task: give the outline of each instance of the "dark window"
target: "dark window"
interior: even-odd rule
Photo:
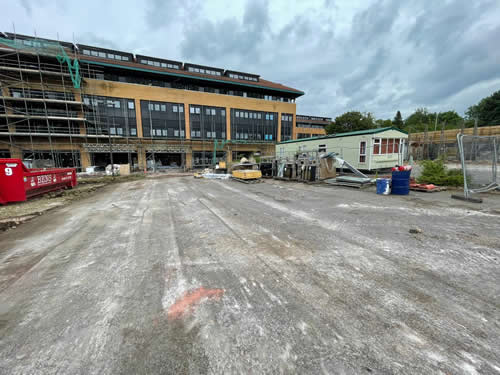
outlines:
[[[87,95],[83,95],[84,109],[84,114],[86,121],[87,134],[107,135],[130,136],[135,137],[137,134],[136,113],[134,107],[134,101],[131,99],[126,99],[118,98]]]
[[[143,137],[180,138],[185,138],[185,120],[183,110],[183,104],[166,102],[153,102],[141,100],[141,113],[143,132]]]
[[[281,117],[281,141],[285,141],[290,140],[292,139],[293,123],[293,115],[291,114],[284,113]]]
[[[223,109],[218,107],[198,106],[190,106],[190,118],[191,138],[196,139],[226,139],[226,126],[225,113],[223,116],[222,113]]]
[[[265,142],[274,142],[277,138],[277,132],[278,122],[275,113],[252,111],[243,111],[239,109],[231,109],[231,138],[235,140]]]

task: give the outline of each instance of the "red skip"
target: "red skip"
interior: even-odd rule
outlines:
[[[15,202],[24,201],[28,198],[44,193],[61,189],[71,188],[77,185],[76,169],[72,168],[32,169],[27,169],[20,159],[0,159],[0,204],[5,204],[9,202]]]

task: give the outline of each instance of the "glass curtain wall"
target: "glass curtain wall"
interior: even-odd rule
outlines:
[[[235,109],[231,108],[231,138],[235,140],[253,141],[272,142],[277,141],[278,115],[276,112],[270,112],[252,111],[241,109]]]
[[[178,103],[151,101],[141,100],[141,113],[143,132],[143,137],[185,139],[185,119],[184,104]]]
[[[124,136],[133,137],[137,137],[137,127],[135,107],[135,103],[133,99],[87,95],[83,95],[84,108],[84,112],[87,123],[86,125],[88,134],[99,135]]]
[[[191,139],[226,139],[226,112],[225,108],[208,106],[190,105],[190,123]]]
[[[293,121],[293,114],[285,113],[283,113],[281,117],[281,141],[285,141],[290,140],[292,139]]]

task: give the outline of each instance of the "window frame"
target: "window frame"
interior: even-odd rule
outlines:
[[[376,155],[380,155],[381,153],[381,138],[374,138],[373,141],[373,154]],[[378,151],[377,149],[378,147]]]
[[[367,160],[367,155],[366,151],[367,147],[367,141],[365,140],[361,140],[359,143],[359,153],[358,162],[361,163],[365,164]]]

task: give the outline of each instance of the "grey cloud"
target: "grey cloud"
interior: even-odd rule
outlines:
[[[351,96],[357,91],[365,84],[373,80],[379,73],[382,68],[383,68],[389,54],[383,46],[382,48],[377,49],[369,59],[366,65],[360,66],[361,70],[358,72],[342,80],[343,91],[347,96]]]
[[[185,0],[181,1],[169,0],[150,0],[146,2],[147,11],[145,20],[149,29],[156,31],[167,28],[173,24],[178,23],[188,23],[196,19],[202,4],[202,0]]]
[[[459,6],[460,2],[455,1],[433,9],[420,16],[414,28],[409,35],[422,52],[433,58],[433,64],[422,72],[414,82],[415,92],[406,96],[409,100],[418,101],[425,105],[429,105],[455,94],[460,91],[477,82],[494,78],[499,76],[498,62],[495,57],[496,51],[483,40],[500,40],[500,26],[492,29],[477,28],[482,16],[495,9],[495,3],[489,2],[471,3],[470,7]],[[479,43],[470,37],[480,34]]]
[[[32,14],[32,8],[30,3],[29,0],[21,0],[20,3],[25,10],[28,15],[31,16]]]
[[[246,0],[241,11],[232,12],[234,5],[227,7],[223,4],[198,0],[146,0],[143,6],[118,7],[116,16],[103,24],[106,16],[96,15],[96,26],[80,15],[90,8],[100,9],[98,0],[88,0],[85,5],[65,1],[55,5],[44,0],[33,1],[22,0],[18,3],[6,3],[6,14],[10,14],[18,32],[30,34],[34,27],[53,36],[58,30],[70,35],[74,31],[78,42],[219,67],[256,73],[267,79],[302,90],[307,94],[297,100],[298,112],[334,117],[348,110],[369,111],[380,117],[393,117],[397,109],[407,115],[416,108],[426,105],[434,110],[456,109],[460,114],[482,97],[487,96],[500,78],[498,41],[500,37],[500,3],[496,0],[461,0],[404,2],[397,0],[326,0],[318,2],[282,3]],[[122,20],[130,16],[131,8],[137,13],[124,33]],[[54,14],[51,20],[37,19],[37,14]],[[11,29],[10,19],[3,19],[4,30]]]
[[[399,16],[399,9],[402,3],[400,0],[386,0],[371,4],[367,9],[363,10],[355,15],[352,22],[352,33],[350,38],[351,42],[356,43],[356,46],[366,46],[374,43],[384,38],[387,33],[391,32],[394,23]]]
[[[256,66],[260,60],[260,47],[269,32],[269,19],[267,3],[261,1],[259,2],[248,2],[245,8],[243,20],[241,22],[234,18],[230,18],[219,21],[213,21],[206,19],[202,20],[187,27],[185,31],[185,37],[181,43],[181,53],[187,59],[194,59],[198,58],[205,64],[211,65],[225,61],[235,61],[239,67],[241,62],[250,60]],[[222,65],[228,67],[227,63]]]
[[[495,79],[499,77],[497,53],[486,41],[500,40],[498,28],[490,30],[478,27],[483,15],[496,10],[498,13],[498,6],[492,2],[481,2],[467,6],[461,1],[443,3],[431,3],[418,10],[420,14],[412,25],[411,19],[406,20],[409,27],[401,29],[402,21],[412,9],[401,9],[392,2],[385,2],[381,9],[379,4],[363,10],[353,18],[352,32],[348,39],[349,50],[343,60],[338,61],[336,66],[345,73],[345,78],[340,78],[341,93],[348,98],[347,105],[343,110],[357,108],[378,113],[391,113],[398,109],[408,109],[423,106],[435,106],[479,81]],[[402,95],[379,89],[388,81],[398,86],[405,86],[409,88],[409,92]],[[480,35],[477,39],[470,41],[470,36]],[[465,108],[453,108],[462,113]],[[393,30],[398,21],[399,30]],[[371,52],[372,48],[376,48],[377,53]],[[352,68],[348,68],[351,61]]]
[[[104,48],[119,50],[123,50],[123,46],[112,40],[107,38],[101,37],[91,32],[87,32],[77,36],[76,43],[97,46]]]

